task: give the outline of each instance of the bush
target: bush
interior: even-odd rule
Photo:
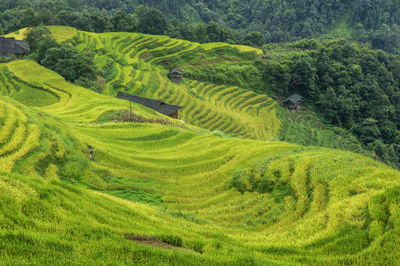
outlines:
[[[0,63],[8,63],[16,59],[15,57],[0,57]]]
[[[157,123],[157,124],[173,126],[178,127],[185,128],[185,126],[180,124],[174,123],[172,121],[165,119],[159,119],[143,117],[128,110],[120,110],[118,116],[117,114],[116,122],[128,122],[147,123]]]
[[[234,173],[230,183],[230,188],[235,188],[240,192],[243,194],[246,190],[247,187],[246,186],[245,180],[246,176],[246,172],[242,170],[238,171],[237,171]]]
[[[163,235],[159,237],[160,241],[164,243],[168,244],[172,246],[178,247],[182,247],[183,243],[182,238],[180,236],[172,235]]]
[[[245,169],[239,170],[234,173],[231,179],[229,186],[231,188],[236,188],[239,192],[243,193],[247,191],[249,192],[270,193],[273,198],[278,201],[280,199],[292,194],[293,192],[292,188],[289,182],[285,180],[281,173],[281,169],[276,169],[270,165],[275,161],[279,160],[280,156],[272,156],[256,163]],[[295,169],[293,165],[290,162],[287,166],[286,172],[292,174]]]
[[[198,253],[202,254],[203,253],[204,245],[205,247],[204,243],[203,243],[199,241],[191,241],[193,242],[188,242],[187,245],[188,247]]]

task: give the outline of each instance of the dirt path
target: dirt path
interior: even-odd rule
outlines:
[[[124,238],[128,240],[132,241],[145,245],[149,246],[163,249],[168,250],[180,250],[178,251],[193,253],[194,251],[190,249],[182,248],[173,246],[160,241],[159,239],[155,237],[141,236],[125,236]]]

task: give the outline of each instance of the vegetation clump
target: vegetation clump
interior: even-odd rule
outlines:
[[[177,127],[185,128],[184,124],[178,123],[173,122],[175,121],[164,119],[157,119],[149,117],[144,117],[138,114],[131,112],[128,110],[121,110],[116,114],[115,121],[118,122],[127,122],[148,123],[155,123],[163,125],[167,125]]]
[[[250,192],[269,193],[277,200],[281,199],[285,197],[294,194],[290,184],[290,176],[282,176],[281,170],[277,169],[271,169],[269,165],[280,157],[273,157],[269,158],[261,161],[248,168],[234,172],[230,182],[229,186],[236,189],[243,194],[245,192]],[[288,162],[290,175],[293,171],[293,163]]]

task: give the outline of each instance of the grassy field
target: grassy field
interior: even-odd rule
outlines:
[[[116,122],[107,115],[129,108],[126,102],[70,84],[55,73],[29,60],[13,61],[0,67],[0,264],[85,264],[204,265],[396,265],[400,258],[400,173],[381,163],[354,153],[320,147],[306,146],[265,140],[275,136],[282,126],[287,131],[296,129],[267,120],[277,109],[268,97],[233,87],[188,80],[181,85],[169,84],[162,64],[150,63],[155,57],[147,55],[147,51],[160,52],[155,45],[151,46],[150,37],[138,34],[109,33],[101,35],[78,33],[81,43],[100,50],[97,62],[109,62],[115,73],[108,81],[107,89],[111,95],[121,88],[188,106],[181,117],[192,122],[196,127],[176,121],[170,125]],[[160,35],[157,45],[164,45],[171,53],[158,55],[162,57],[177,53],[174,46],[189,45]],[[146,118],[170,120],[142,106],[133,105],[135,112]],[[136,64],[124,63],[137,57]],[[152,237],[158,241],[139,241]],[[233,138],[223,131],[238,136]],[[135,54],[143,50],[142,57]]]

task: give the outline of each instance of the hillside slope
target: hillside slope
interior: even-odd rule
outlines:
[[[214,43],[200,44],[171,38],[164,36],[147,35],[135,33],[113,33],[97,34],[78,31],[77,36],[70,41],[81,51],[96,53],[96,63],[103,71],[106,77],[107,83],[102,92],[109,95],[115,95],[120,90],[150,98],[161,99],[168,103],[184,106],[180,113],[180,118],[193,125],[208,129],[212,131],[216,130],[236,136],[263,140],[278,139],[289,141],[299,144],[316,145],[353,151],[362,152],[360,145],[356,139],[322,126],[320,121],[315,122],[315,116],[290,114],[278,105],[276,101],[264,94],[258,94],[253,91],[265,91],[265,85],[261,80],[263,75],[260,71],[259,60],[264,60],[270,56],[263,56],[261,50],[246,46],[231,45],[224,43]],[[167,75],[168,71],[176,66],[182,67],[186,72],[183,84],[176,84],[170,81]],[[55,40],[60,38],[51,27]],[[281,55],[278,48],[277,53]]]
[[[98,117],[110,110],[127,108],[127,104],[111,97],[97,94],[65,82],[61,77],[31,61],[16,61],[3,66],[0,103],[1,112],[0,217],[1,261],[6,264],[23,263],[46,264],[92,263],[189,264],[233,264],[237,265],[266,264],[284,265],[293,264],[394,264],[400,259],[400,253],[397,248],[400,242],[400,174],[385,165],[352,153],[315,147],[306,147],[279,142],[268,142],[248,139],[224,138],[179,127],[142,123],[97,123]],[[126,236],[154,236],[171,245],[168,250],[127,240]],[[143,107],[135,106],[136,111],[153,118],[159,115]],[[16,102],[8,96],[21,95],[25,105]],[[46,104],[37,105],[37,97],[42,97]],[[89,152],[94,153],[94,161],[89,160]]]
[[[218,86],[214,84],[185,79],[183,84],[175,84],[167,78],[168,71],[184,62],[184,58],[202,54],[207,57],[217,56],[222,52],[230,56],[226,62],[245,61],[253,59],[256,54],[262,53],[261,50],[249,47],[218,44],[210,44],[202,45],[165,36],[158,36],[133,33],[111,33],[97,34],[78,31],[75,41],[77,49],[81,51],[91,51],[96,52],[96,63],[107,75],[107,83],[104,88],[103,93],[114,97],[120,90],[140,96],[163,100],[167,103],[183,106],[179,116],[188,123],[211,130],[217,130],[237,136],[266,140],[276,136],[279,128],[279,121],[276,117],[275,102],[265,95],[261,95],[233,86]]]

